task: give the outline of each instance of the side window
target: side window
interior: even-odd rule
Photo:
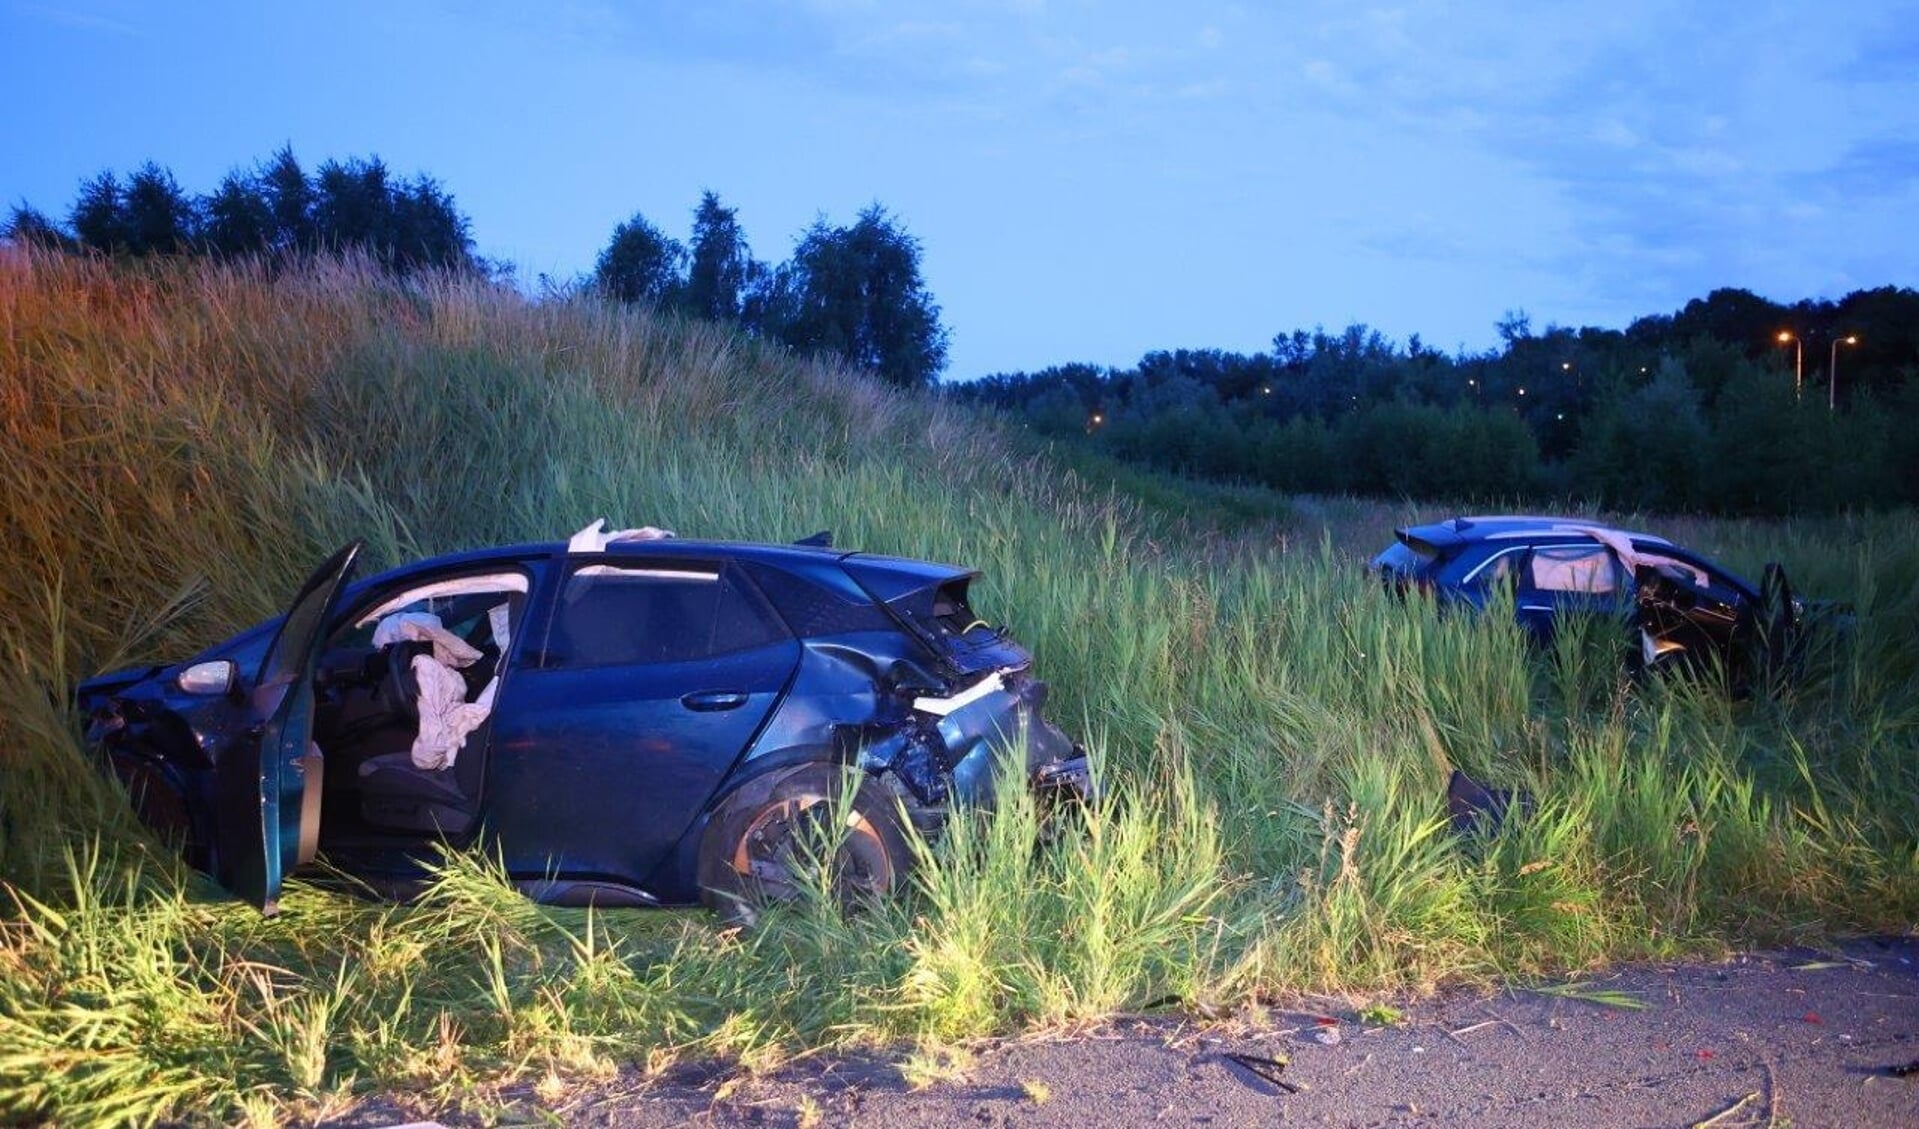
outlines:
[[[1663,574],[1669,579],[1696,589],[1712,588],[1712,581],[1707,571],[1686,561],[1650,553],[1643,553],[1638,556],[1641,568],[1652,568]]]
[[[795,634],[805,639],[851,632],[893,629],[894,625],[886,613],[863,596],[856,600],[830,590],[813,581],[781,569],[748,561],[742,566],[772,602]]]
[[[1511,587],[1517,580],[1525,559],[1526,550],[1522,547],[1498,547],[1492,554],[1473,561],[1469,557],[1463,564],[1449,566],[1449,570],[1465,572],[1460,582],[1462,586],[1473,590],[1490,593]]]
[[[1542,592],[1590,594],[1612,594],[1619,588],[1619,580],[1614,559],[1609,550],[1600,545],[1569,545],[1535,548],[1531,554],[1528,579],[1532,588]]]
[[[529,583],[526,575],[519,572],[496,572],[443,579],[386,592],[374,604],[360,607],[329,641],[332,647],[371,648],[381,622],[396,613],[427,617],[477,647],[507,647],[517,624]]]
[[[1519,554],[1513,552],[1506,552],[1498,555],[1489,562],[1485,571],[1481,574],[1483,583],[1489,587],[1505,585],[1512,580]]]
[[[657,567],[617,564],[592,564],[579,567],[569,576],[553,616],[545,663],[548,668],[686,662],[758,647],[787,638],[784,629],[759,597],[728,570],[710,567]]]

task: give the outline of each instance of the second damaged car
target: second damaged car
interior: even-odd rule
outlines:
[[[1463,517],[1395,530],[1396,542],[1371,560],[1370,569],[1395,590],[1425,592],[1446,604],[1484,610],[1501,597],[1510,599],[1521,628],[1541,647],[1552,647],[1560,623],[1571,617],[1609,619],[1628,626],[1627,665],[1639,671],[1721,672],[1735,694],[1787,681],[1802,668],[1810,636],[1845,627],[1844,610],[1795,598],[1783,567],[1769,563],[1756,586],[1708,558],[1653,534],[1623,530],[1581,519],[1545,516]]]
[[[898,886],[910,862],[906,823],[933,834],[956,804],[988,805],[1008,751],[1022,751],[1031,787],[1083,797],[1090,787],[1084,753],[1041,714],[1047,688],[1032,675],[1030,654],[969,604],[970,569],[809,545],[784,546],[681,540],[649,530],[607,535],[596,524],[566,543],[519,545],[435,558],[352,583],[357,542],[319,566],[283,615],[178,664],[102,674],[77,688],[93,740],[150,824],[182,845],[190,862],[251,903],[272,913],[287,874],[316,857],[376,889],[406,890],[436,846],[484,843],[524,892],[549,904],[706,904],[731,917],[792,893],[813,833],[833,811],[834,869],[844,893],[880,895]]]

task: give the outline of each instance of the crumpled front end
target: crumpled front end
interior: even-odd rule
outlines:
[[[1022,666],[991,671],[950,696],[914,698],[908,718],[862,748],[861,763],[867,770],[896,781],[915,823],[929,831],[943,822],[945,811],[956,805],[987,807],[993,803],[997,767],[1005,750],[1022,750],[1029,784],[1052,799],[1086,801],[1095,795],[1085,751],[1042,715],[1048,687]]]

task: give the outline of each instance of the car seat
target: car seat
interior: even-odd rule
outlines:
[[[474,820],[471,799],[478,795],[480,757],[455,757],[453,765],[433,770],[415,765],[411,747],[366,758],[357,769],[362,817],[371,824],[398,829],[456,835],[465,832]],[[386,646],[388,669],[382,692],[396,715],[419,725],[421,688],[414,660],[433,655],[431,642],[405,641]],[[469,746],[484,740],[484,724],[466,739]]]

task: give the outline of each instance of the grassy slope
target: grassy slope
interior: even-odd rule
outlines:
[[[1170,996],[1225,1005],[1297,990],[1368,991],[1459,977],[1519,976],[1730,939],[1911,927],[1919,913],[1919,529],[1911,515],[1785,526],[1663,524],[1753,571],[1768,552],[1787,560],[1806,589],[1855,600],[1866,614],[1858,646],[1792,702],[1734,706],[1682,690],[1623,693],[1595,643],[1555,666],[1529,663],[1513,628],[1397,607],[1359,580],[1346,553],[1372,548],[1397,514],[1389,507],[1190,494],[1156,481],[1143,503],[1116,496],[1002,438],[971,415],[769,352],[718,330],[583,304],[542,305],[466,283],[397,290],[347,265],[280,276],[196,267],[136,272],[0,250],[0,551],[11,577],[0,593],[0,868],[18,901],[0,944],[0,1116],[317,1115],[371,1085],[447,1099],[479,1084],[530,1079],[555,1103],[574,1079],[700,1050],[760,1061],[798,1047],[887,1039],[933,1042],[1138,1008]],[[1100,755],[1117,798],[1084,831],[1034,853],[1034,815],[1016,803],[941,843],[914,898],[846,921],[826,905],[798,907],[751,935],[718,936],[703,915],[549,912],[516,899],[477,860],[456,859],[424,905],[382,908],[298,888],[271,923],[215,897],[130,834],[115,797],[85,772],[59,693],[76,677],[134,658],[175,656],[273,612],[312,562],[347,536],[369,536],[376,565],[488,542],[554,537],[600,515],[706,536],[780,540],[830,526],[844,545],[972,563],[988,571],[980,602],[1036,647],[1059,717]],[[1441,832],[1444,771],[1453,764],[1541,797],[1536,817],[1469,850]],[[1256,516],[1269,504],[1286,522],[1264,534]]]

